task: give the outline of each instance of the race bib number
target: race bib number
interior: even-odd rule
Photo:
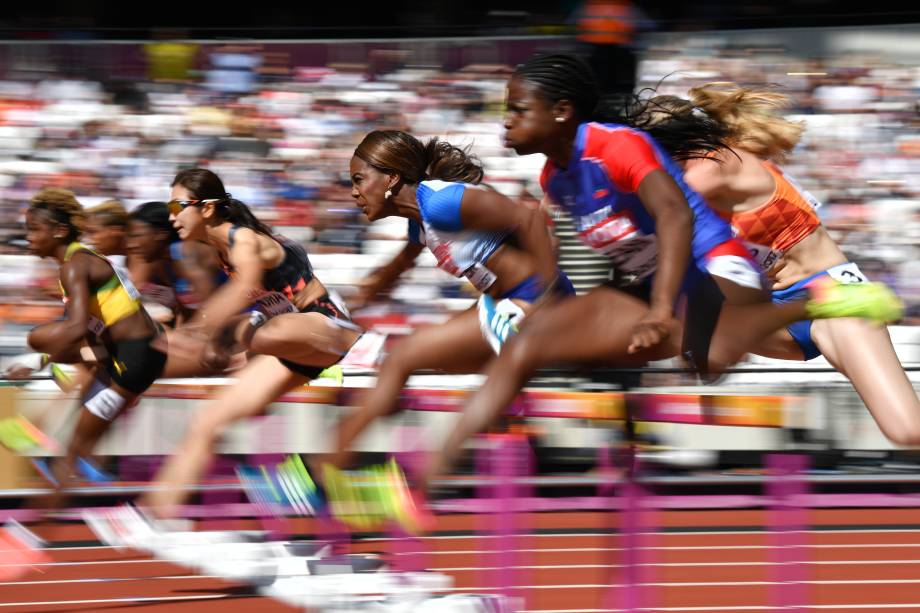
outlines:
[[[285,313],[290,313],[297,312],[296,308],[285,295],[279,292],[267,292],[256,299],[251,310],[257,310],[265,315],[269,319]]]
[[[752,257],[759,265],[765,271],[770,269],[784,253],[779,250],[775,250],[769,247],[746,241],[741,241],[745,247],[750,253]]]
[[[477,290],[484,293],[495,283],[497,276],[485,266],[478,262],[465,271],[464,275]]]
[[[89,331],[98,337],[102,334],[105,329],[105,324],[99,319],[93,316],[90,316],[87,323],[87,327]]]
[[[578,237],[593,250],[610,258],[620,278],[627,279],[628,285],[643,279],[654,273],[657,262],[657,241],[655,236],[645,234],[637,228],[629,214],[625,212],[611,213],[605,220],[581,231]]]
[[[831,267],[826,273],[836,281],[843,284],[852,284],[867,283],[868,280],[855,263],[850,262]]]

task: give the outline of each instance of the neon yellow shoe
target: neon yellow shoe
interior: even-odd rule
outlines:
[[[838,283],[827,276],[809,284],[811,296],[806,305],[806,311],[810,319],[820,319],[850,317],[857,317],[870,320],[878,324],[884,324],[896,321],[902,317],[905,306],[885,284],[876,282],[870,283],[846,284]]]
[[[54,452],[58,446],[46,435],[23,416],[19,415],[0,420],[0,444],[15,452],[20,453],[38,445]]]
[[[336,364],[325,369],[318,374],[317,379],[328,379],[334,381],[338,386],[342,386],[344,379],[344,373],[342,368],[340,365]]]
[[[416,535],[434,528],[435,519],[428,509],[424,499],[409,487],[404,473],[394,458],[385,465],[385,473],[388,487],[385,493],[386,499],[385,507],[389,518],[397,522],[407,533]]]
[[[371,471],[362,471],[357,476],[350,475],[327,463],[323,468],[323,480],[330,512],[334,517],[353,529],[360,530],[371,530],[379,527],[385,522],[385,515],[381,512],[379,504],[369,504],[369,500],[379,496],[380,485],[374,483],[375,480],[379,482],[379,478]]]

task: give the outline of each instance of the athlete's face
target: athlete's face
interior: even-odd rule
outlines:
[[[522,155],[545,152],[547,144],[557,140],[560,123],[555,120],[554,105],[539,94],[536,86],[516,76],[509,81],[507,88],[507,107],[504,120],[505,133],[504,138],[504,145],[514,150],[517,154]]]
[[[40,211],[28,211],[26,217],[27,238],[30,253],[39,257],[49,257],[53,255],[57,247],[61,244],[66,233],[62,226],[51,221],[45,213]]]
[[[352,189],[351,194],[357,205],[371,222],[391,214],[390,205],[385,195],[386,191],[391,187],[394,181],[393,176],[379,171],[357,156],[352,156],[350,163],[350,175],[352,183]]]
[[[196,198],[188,189],[181,185],[177,184],[172,187],[171,194],[171,201],[177,201],[182,208],[177,213],[171,210],[169,218],[181,240],[206,240],[205,228],[206,223],[200,199]],[[212,207],[214,203],[209,203]]]
[[[98,219],[90,218],[87,223],[86,229],[84,235],[89,243],[99,252],[105,255],[123,255],[125,252],[125,235],[123,227],[112,225],[106,225]]]
[[[127,252],[130,256],[139,258],[146,262],[154,262],[160,254],[163,248],[163,233],[158,231],[152,226],[146,222],[132,219],[129,223],[128,227],[127,244]]]

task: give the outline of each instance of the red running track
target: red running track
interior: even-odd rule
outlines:
[[[794,554],[800,562],[779,564],[776,536],[763,529],[767,516],[763,511],[660,511],[655,517],[658,532],[640,534],[636,580],[642,584],[636,610],[708,613],[781,610],[782,603],[808,604],[799,611],[892,611],[920,613],[920,523],[917,509],[809,510],[810,530],[799,535]],[[625,581],[623,537],[608,532],[617,523],[616,513],[577,513],[530,514],[520,520],[527,533],[499,541],[511,552],[491,553],[496,538],[480,534],[489,518],[481,516],[441,516],[435,535],[411,543],[419,550],[411,560],[454,577],[456,591],[497,592],[497,586],[510,584],[509,593],[525,598],[526,611],[579,611],[626,610],[622,600],[606,601],[604,595],[623,596],[625,588],[608,589]],[[95,540],[84,524],[37,525],[34,530],[51,542],[51,563],[15,582],[0,583],[0,612],[103,611],[258,611],[295,611],[291,607],[251,593],[245,586],[196,575],[178,566],[137,554],[94,545],[74,546],[75,542]],[[365,538],[350,545],[353,551],[392,551],[393,540]],[[312,520],[298,519],[289,522],[292,533],[313,533]],[[254,529],[259,526],[251,519],[206,528]]]

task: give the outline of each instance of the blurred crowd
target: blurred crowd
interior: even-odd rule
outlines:
[[[0,84],[0,252],[0,304],[54,299],[53,275],[36,273],[35,262],[8,254],[24,254],[23,210],[31,195],[48,184],[73,190],[85,206],[116,198],[130,208],[146,201],[168,199],[170,180],[181,167],[208,166],[223,178],[231,193],[288,236],[307,243],[310,252],[375,256],[394,251],[405,234],[405,220],[367,225],[351,201],[347,165],[354,147],[367,131],[382,127],[405,129],[420,137],[439,135],[458,145],[470,144],[484,162],[487,182],[513,198],[540,198],[538,179],[542,159],[516,157],[501,146],[501,117],[505,84],[511,63],[470,63],[449,71],[406,52],[372,55],[363,61],[329,62],[320,66],[298,66],[266,47],[201,47],[176,41],[147,45],[148,77],[114,87],[108,81],[61,74],[12,70],[8,62]],[[779,50],[683,49],[655,47],[645,50],[638,68],[638,85],[681,95],[695,83],[729,80],[755,86],[772,85],[793,97],[789,113],[808,123],[804,140],[786,169],[824,203],[821,216],[848,253],[871,277],[888,282],[908,302],[912,319],[920,318],[920,137],[917,106],[920,69],[867,57],[797,58]],[[443,296],[456,291],[456,282],[445,282]]]

